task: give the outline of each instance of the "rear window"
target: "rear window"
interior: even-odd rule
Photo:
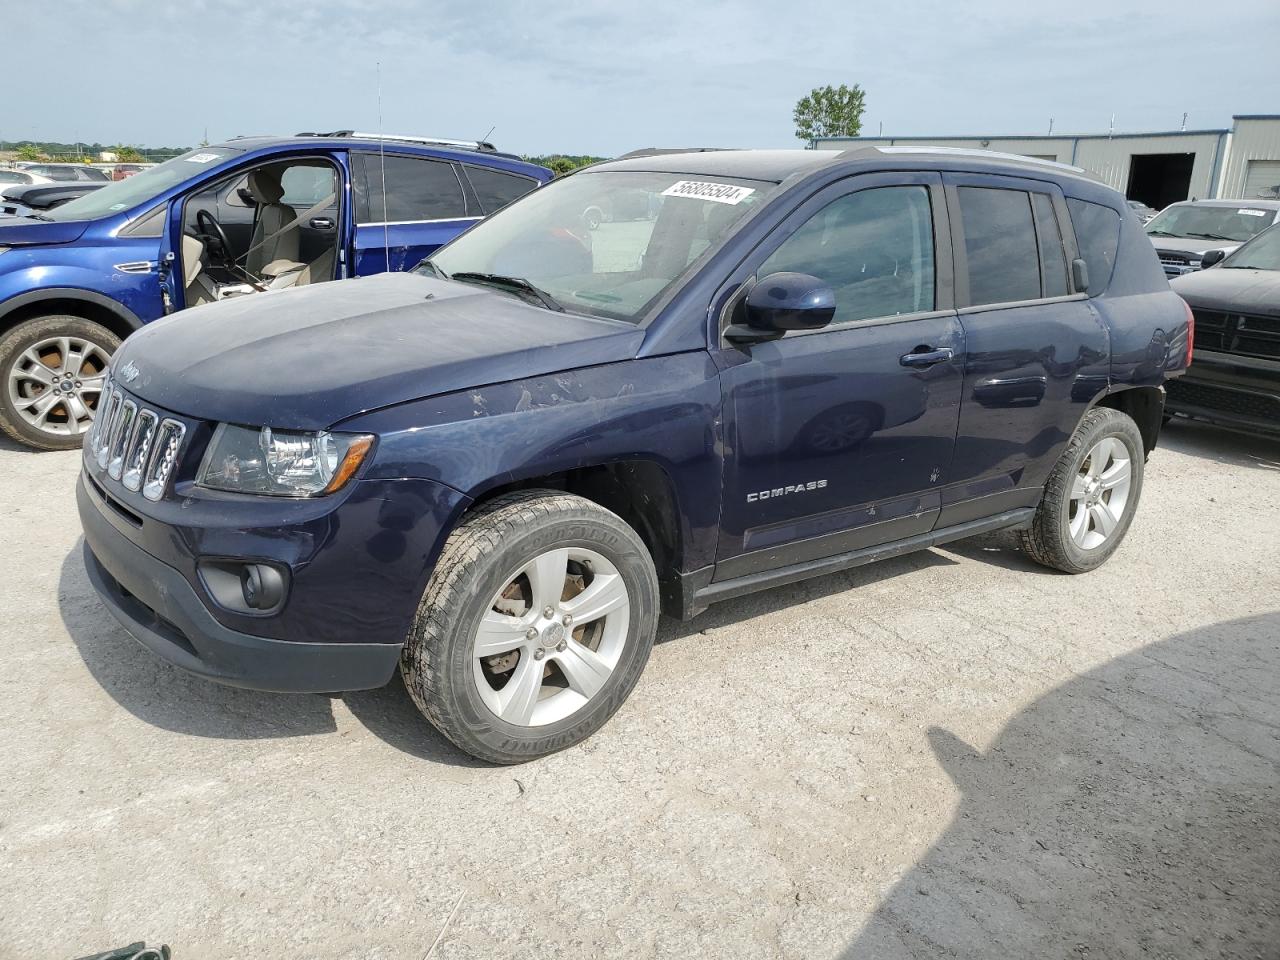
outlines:
[[[461,184],[453,165],[446,161],[392,155],[364,154],[359,157],[363,167],[363,177],[357,172],[353,179],[358,223],[415,222],[461,218],[468,216]],[[387,188],[383,191],[383,169]]]
[[[533,190],[538,186],[538,182],[530,178],[482,167],[467,165],[464,169],[485,213],[492,213]]]
[[[1066,202],[1080,253],[1087,266],[1089,282],[1087,292],[1089,296],[1096,296],[1105,290],[1109,284],[1114,268],[1119,241],[1120,214],[1110,207],[1068,197]]]

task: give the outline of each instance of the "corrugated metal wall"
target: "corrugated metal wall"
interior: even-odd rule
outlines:
[[[1280,161],[1280,117],[1267,117],[1253,118],[1243,117],[1235,120],[1229,153],[1222,174],[1220,195],[1226,198],[1246,198],[1245,187],[1251,161]]]
[[[1218,149],[1220,135],[1213,133],[1189,133],[1158,136],[1099,138],[1080,138],[1075,164],[1095,174],[1111,187],[1123,192],[1127,189],[1131,156],[1137,154],[1160,154],[1195,153],[1188,193],[1189,198],[1205,199],[1212,196],[1215,154]]]

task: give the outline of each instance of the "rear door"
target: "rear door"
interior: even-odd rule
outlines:
[[[354,275],[408,270],[483,216],[475,199],[469,199],[458,166],[445,160],[394,153],[352,152],[351,157],[354,210],[356,219]]]
[[[837,307],[834,322],[821,330],[792,332],[775,341],[738,346],[721,341],[716,355],[726,404],[724,498],[716,581],[749,575],[926,533],[934,526],[955,441],[964,349],[963,335],[952,304],[950,240],[941,177],[933,172],[860,175],[830,186],[803,203],[738,270],[730,282],[757,283],[774,272],[803,272],[822,279],[835,290]]]
[[[1069,265],[1078,255],[1061,189],[1051,182],[991,175],[945,174],[946,194],[955,236],[956,298],[967,347],[963,391],[954,461],[942,498],[941,527],[1036,504],[1046,476],[1089,405],[1108,385],[1110,358],[1108,331],[1083,292],[1073,290]]]

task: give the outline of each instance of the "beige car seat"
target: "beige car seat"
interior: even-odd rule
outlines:
[[[258,208],[245,267],[250,274],[256,277],[264,276],[264,266],[275,261],[299,261],[300,227],[295,223],[287,229],[282,229],[296,219],[296,210],[280,201],[285,191],[281,181],[283,167],[259,167],[248,175],[247,187]]]

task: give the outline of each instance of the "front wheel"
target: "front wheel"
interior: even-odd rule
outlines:
[[[49,315],[23,321],[0,339],[0,430],[24,445],[45,450],[77,449],[93,420],[104,386],[108,362],[122,341],[106,328],[83,318],[66,315]]]
[[[446,737],[472,756],[498,763],[519,763],[574,745],[600,728],[631,693],[649,657],[658,620],[658,587],[652,559],[637,533],[616,515],[585,499],[550,490],[511,493],[479,508],[452,532],[438,561],[403,652],[401,666],[406,685],[417,706]]]
[[[1109,408],[1095,408],[1086,414],[1051,473],[1031,527],[1020,535],[1023,548],[1038,563],[1069,573],[1083,573],[1102,565],[1118,547],[1132,522],[1143,485],[1145,452],[1142,437],[1135,422],[1122,412]]]

